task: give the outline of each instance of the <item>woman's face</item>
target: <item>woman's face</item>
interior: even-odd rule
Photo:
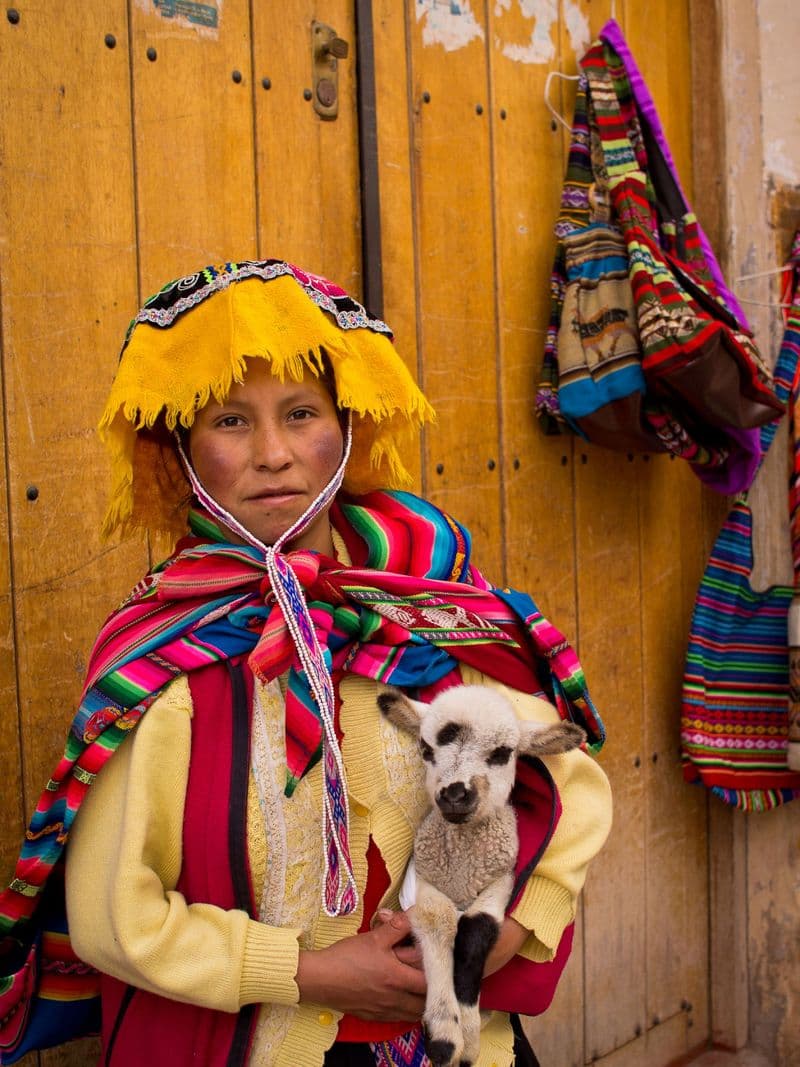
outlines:
[[[302,382],[274,377],[266,360],[248,359],[244,383],[234,384],[224,404],[212,401],[199,411],[188,435],[191,461],[198,478],[214,499],[265,545],[273,544],[301,515],[330,480],[339,465],[343,452],[343,435],[334,401],[324,384],[308,371]],[[292,548],[311,548],[332,556],[333,550],[326,508],[292,543]]]

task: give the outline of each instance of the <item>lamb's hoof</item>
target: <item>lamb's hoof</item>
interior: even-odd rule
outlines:
[[[449,1067],[453,1059],[455,1051],[455,1046],[452,1041],[442,1040],[426,1040],[426,1054],[434,1067]]]
[[[438,1005],[427,1018],[424,1017],[422,1022],[427,1055],[434,1067],[455,1067],[463,1057],[464,1045],[460,1017],[456,1005]]]

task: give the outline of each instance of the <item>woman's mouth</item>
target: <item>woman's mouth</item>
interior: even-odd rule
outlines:
[[[276,490],[267,490],[252,495],[246,498],[249,502],[262,503],[277,505],[296,500],[301,494],[299,490],[287,489],[278,489]]]

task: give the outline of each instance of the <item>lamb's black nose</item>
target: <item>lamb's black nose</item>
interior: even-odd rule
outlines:
[[[440,790],[440,799],[446,801],[448,804],[455,805],[463,804],[467,799],[470,792],[463,782],[454,782]]]
[[[457,823],[468,821],[472,816],[477,808],[478,800],[477,790],[466,785],[462,782],[454,782],[440,789],[437,798],[437,805],[443,817],[450,822]]]

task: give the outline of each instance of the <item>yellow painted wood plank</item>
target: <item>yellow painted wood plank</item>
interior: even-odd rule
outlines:
[[[625,0],[623,22],[626,39],[652,94],[685,191],[690,200],[693,182],[692,155],[692,90],[689,9],[686,0],[671,4],[660,1],[647,3],[645,12],[641,0]]]
[[[105,460],[93,432],[135,297],[134,229],[126,4],[95,1],[68,12],[43,6],[26,9],[15,27],[3,20],[0,95],[6,104],[2,123],[4,178],[0,191],[2,238],[2,317],[14,603],[18,638],[19,697],[24,758],[24,808],[29,815],[58,755],[81,688],[86,657],[100,623],[141,569],[146,556],[140,547],[99,546],[98,533],[107,483]],[[103,43],[108,32],[116,38],[114,49]],[[27,487],[36,487],[37,499],[28,499]]]
[[[4,180],[0,189],[2,244],[2,317],[14,609],[18,639],[20,738],[24,754],[24,811],[27,818],[60,752],[81,686],[86,657],[103,618],[142,569],[147,555],[141,546],[100,547],[98,533],[107,484],[105,461],[93,432],[136,294],[136,278],[126,6],[96,1],[69,12],[26,6],[16,26],[2,20],[0,95],[6,104],[2,121]],[[21,1062],[77,1067],[96,1058],[98,1042],[89,1040]],[[35,487],[39,496],[29,500],[27,487]],[[4,755],[18,752],[15,742],[5,749]],[[17,841],[7,843],[9,862]]]
[[[394,0],[377,0],[373,5],[374,51],[382,264],[384,299],[384,317],[394,331],[396,347],[414,376],[419,379],[417,339],[417,306],[415,276],[416,257],[412,189],[412,149],[408,101],[409,71],[408,67],[406,10]],[[421,487],[421,446],[404,457],[418,491]]]
[[[229,0],[218,4],[218,27],[200,27],[185,19],[164,17],[154,5],[131,4],[131,46],[134,99],[135,163],[138,218],[138,248],[142,297],[148,296],[171,278],[192,272],[208,264],[257,256],[252,82],[249,10],[247,0]]]
[[[681,686],[690,616],[703,559],[702,489],[698,480],[683,462],[654,456],[642,470],[640,485],[641,556],[644,568],[642,591],[642,633],[645,686],[644,695],[645,747],[648,772],[647,837],[647,1018],[675,1017],[688,1002],[694,1006],[698,1033],[707,1033],[708,937],[707,917],[709,901],[705,794],[683,784],[679,758]],[[687,26],[688,4],[653,5],[645,31],[640,18],[626,12],[626,36],[660,114],[684,189],[690,195],[691,159],[691,59]],[[676,967],[676,944],[682,946]],[[664,44],[653,49],[653,38]]]
[[[703,533],[699,484],[681,461],[653,460],[640,483],[640,520],[645,580],[642,586],[642,634],[644,673],[644,764],[647,769],[647,1016],[665,1018],[678,1013],[686,1002],[695,1005],[697,1026],[707,1027],[706,992],[708,984],[708,871],[705,791],[684,784],[679,758],[681,687],[690,615],[686,595],[685,560],[701,558]]]
[[[560,66],[560,36],[557,16],[547,27],[532,10],[512,5],[492,8],[489,24],[495,209],[498,300],[499,376],[502,401],[502,475],[506,582],[531,593],[543,612],[574,641],[577,635],[575,584],[573,442],[570,436],[544,436],[535,417],[534,404],[550,310],[550,275],[555,247],[553,228],[558,213],[565,162],[565,134],[545,107],[544,93],[548,70]],[[583,1014],[583,936],[579,918],[572,953],[551,1006],[543,1016],[525,1020],[526,1031],[539,1061],[544,1064],[579,1064],[584,1062],[583,1027],[574,1024]],[[559,109],[562,105],[559,85],[554,94]]]
[[[481,11],[477,15],[468,7],[425,4],[410,27],[411,79],[410,87],[414,145],[414,203],[418,253],[419,329],[422,386],[440,416],[438,427],[427,436],[424,463],[428,496],[472,529],[477,563],[491,575],[501,574],[500,469],[493,248],[492,181],[488,118],[486,29]]]
[[[21,755],[19,733],[19,713],[16,688],[16,658],[14,616],[12,593],[7,492],[5,433],[0,438],[0,809],[4,815],[0,829],[0,878],[4,878],[10,873],[17,856],[24,825],[21,772]],[[0,426],[4,426],[2,396],[0,394]]]
[[[258,231],[261,256],[288,259],[335,281],[358,298],[361,294],[361,255],[358,140],[356,100],[356,47],[354,5],[346,0],[332,0],[322,9],[312,0],[295,0],[278,19],[272,5],[253,4],[254,69],[258,174]],[[312,22],[316,19],[332,27],[349,45],[348,57],[338,60],[339,112],[337,119],[325,120],[315,113],[312,100],[304,97],[312,91]],[[269,79],[270,89],[263,88],[265,78]]]
[[[645,1023],[646,929],[646,838],[644,813],[647,801],[644,742],[641,610],[642,593],[639,542],[639,461],[629,462],[625,455],[582,445],[576,466],[576,505],[579,651],[595,700],[610,735],[599,760],[609,776],[614,794],[615,820],[609,840],[591,868],[584,905],[586,957],[586,1017],[587,1053],[603,1055],[631,1040]],[[608,976],[614,974],[613,1011],[608,1010]]]
[[[583,901],[584,933],[585,1060],[603,1055],[630,1042],[645,1025],[646,932],[645,927],[645,831],[641,816],[646,800],[646,780],[642,759],[643,745],[641,599],[638,498],[641,460],[578,442],[575,447],[575,498],[578,646],[592,694],[607,725],[609,739],[600,759],[614,790],[615,820],[610,839],[590,870]],[[593,41],[616,5],[587,2],[576,6]],[[578,36],[565,16],[562,32],[562,71],[572,73],[577,69]],[[562,84],[563,113],[571,117],[575,83]],[[609,1010],[608,974],[614,974],[613,1010]]]
[[[695,1033],[691,1013],[682,1012],[675,1016],[655,1022],[637,1038],[607,1055],[601,1056],[591,1061],[606,1067],[666,1067],[671,1064],[690,1063],[690,1054],[698,1055],[708,1045]],[[613,1011],[613,1001],[609,997],[609,1007]]]
[[[534,416],[534,402],[550,309],[550,275],[556,242],[552,231],[559,209],[564,160],[564,130],[553,122],[543,100],[548,68],[557,65],[558,21],[552,23],[549,39],[554,52],[553,61],[532,62],[531,41],[543,31],[536,18],[524,13],[521,5],[495,10],[490,18],[493,151],[494,157],[499,349],[503,452],[502,463],[506,566],[506,579],[511,585],[531,591],[540,607],[559,627],[575,637],[575,596],[572,438],[567,436],[544,436]]]

